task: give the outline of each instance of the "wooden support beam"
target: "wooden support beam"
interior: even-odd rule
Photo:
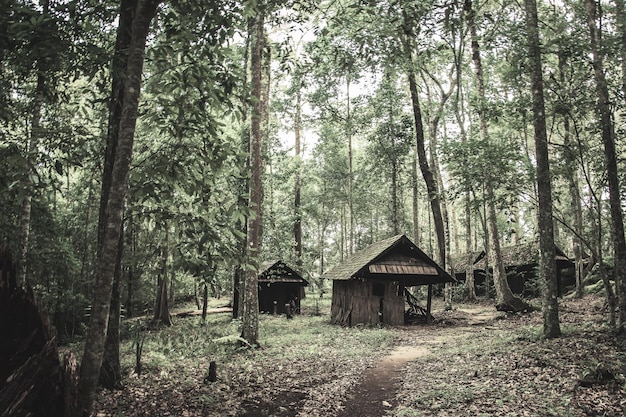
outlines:
[[[431,325],[432,321],[431,308],[432,304],[432,300],[433,288],[432,284],[428,284],[427,308],[427,312],[426,323]]]

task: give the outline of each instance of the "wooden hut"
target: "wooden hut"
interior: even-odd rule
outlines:
[[[259,311],[274,314],[283,314],[287,312],[286,305],[292,304],[295,308],[295,312],[300,312],[300,302],[304,295],[304,287],[308,285],[308,281],[303,278],[300,274],[281,260],[264,263],[262,266],[261,271],[258,276],[259,294]]]
[[[533,241],[525,243],[501,248],[501,254],[507,276],[507,280],[513,293],[526,296],[538,296],[537,290],[536,278],[538,278],[537,267],[538,269],[540,258],[540,245],[538,241]],[[562,287],[562,272],[566,269],[573,267],[573,263],[560,248],[555,245],[555,258],[557,270],[557,279],[559,295]],[[484,251],[478,252],[473,263],[475,282],[478,285],[484,282],[487,266],[487,258]],[[453,271],[458,279],[463,280],[465,275],[464,270],[466,266],[462,261],[453,263]],[[489,260],[489,268],[491,271],[493,262]],[[456,259],[462,260],[466,257],[463,255]]]
[[[388,239],[375,243],[352,255],[343,262],[324,274],[323,278],[333,280],[333,290],[331,312],[331,323],[340,325],[371,324],[402,325],[405,321],[405,287],[429,285],[427,309],[427,317],[429,317],[432,291],[432,284],[455,282],[455,279],[446,272],[404,235],[398,235]]]
[[[465,282],[467,277],[467,270],[473,270],[475,284],[477,284],[484,281],[484,271],[476,269],[475,265],[482,260],[486,255],[485,250],[475,251],[469,253],[465,253],[452,258],[451,267],[452,273],[458,282]]]

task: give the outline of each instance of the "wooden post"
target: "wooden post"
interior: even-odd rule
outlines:
[[[428,284],[427,306],[427,312],[426,323],[431,325],[432,321],[431,315],[432,297],[433,289],[432,284]]]
[[[209,365],[208,373],[204,380],[205,383],[214,382],[216,382],[217,378],[217,368],[216,361],[211,361]]]

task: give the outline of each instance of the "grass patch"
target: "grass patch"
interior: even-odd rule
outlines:
[[[432,325],[391,328],[365,327],[346,328],[329,324],[330,295],[319,300],[312,297],[302,300],[302,314],[291,319],[282,316],[260,315],[259,320],[259,350],[242,347],[239,342],[241,321],[232,320],[229,313],[209,314],[204,325],[199,317],[174,318],[174,326],[143,331],[145,375],[128,378],[126,391],[108,393],[100,398],[100,409],[127,415],[176,415],[221,417],[243,415],[248,411],[273,411],[268,414],[283,417],[304,416],[335,417],[348,401],[361,401],[350,396],[365,370],[383,362],[378,360],[396,346],[424,349],[428,353],[407,363],[398,375],[402,382],[395,396],[397,408],[388,410],[389,415],[407,417],[427,415],[450,416],[539,416],[622,415],[626,388],[626,340],[606,330],[601,309],[594,308],[603,300],[571,300],[563,307],[562,338],[543,339],[541,312],[477,322],[468,318],[479,316],[484,319],[484,309],[469,304],[449,313],[435,310],[435,315],[446,318]],[[122,362],[129,371],[134,365],[134,332],[123,343]],[[210,360],[218,363],[217,382],[205,383],[204,379]],[[324,310],[328,311],[320,315],[310,313]]]
[[[291,361],[316,359],[322,356],[335,360],[345,360],[367,357],[380,354],[393,345],[396,333],[390,329],[372,327],[346,328],[329,324],[327,316],[317,316],[299,315],[290,320],[282,315],[276,316],[261,314],[259,318],[259,335],[260,349],[248,349],[240,344],[240,321],[232,319],[230,313],[209,314],[204,325],[199,317],[175,318],[173,326],[150,329],[145,322],[135,321],[133,326],[143,326],[143,330],[139,334],[134,330],[127,330],[127,339],[122,341],[121,351],[122,368],[129,374],[135,366],[135,345],[138,337],[144,338],[143,356],[144,372],[166,376],[174,372],[180,373],[181,369],[203,366],[210,361],[215,361],[224,366],[233,366],[237,363],[251,362],[249,366],[262,365],[271,362],[285,363]]]

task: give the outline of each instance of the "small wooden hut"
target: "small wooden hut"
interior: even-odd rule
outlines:
[[[451,270],[454,277],[460,282],[465,282],[467,277],[468,270],[473,270],[474,278],[475,283],[482,282],[484,279],[484,271],[476,269],[475,265],[483,259],[486,255],[485,250],[475,251],[469,253],[465,253],[452,258]]]
[[[343,262],[324,274],[323,278],[333,280],[333,290],[331,312],[331,323],[350,326],[357,324],[370,324],[403,325],[405,321],[405,287],[429,285],[429,294],[426,313],[429,318],[432,292],[432,285],[447,282],[455,282],[455,279],[446,272],[404,235],[398,235],[373,244],[354,254]]]
[[[501,248],[501,254],[507,276],[507,280],[513,293],[526,296],[536,296],[537,285],[532,284],[538,276],[537,271],[540,259],[540,245],[538,241],[532,241],[525,243]],[[558,290],[560,295],[563,283],[562,272],[566,269],[573,267],[573,263],[560,248],[555,245],[555,258],[557,270],[557,276]],[[484,282],[487,266],[487,259],[484,251],[479,251],[474,259],[473,263],[475,282],[478,285]],[[459,262],[453,262],[453,270],[457,279],[464,280],[465,276],[465,270],[467,266],[464,262],[467,256],[463,255],[458,257]],[[493,261],[489,260],[489,269],[492,270]]]
[[[283,314],[287,312],[286,305],[292,304],[296,313],[300,313],[300,302],[304,295],[304,287],[308,285],[308,281],[303,278],[298,272],[281,260],[264,263],[262,266],[261,271],[258,276],[259,294],[259,311],[274,314]]]

